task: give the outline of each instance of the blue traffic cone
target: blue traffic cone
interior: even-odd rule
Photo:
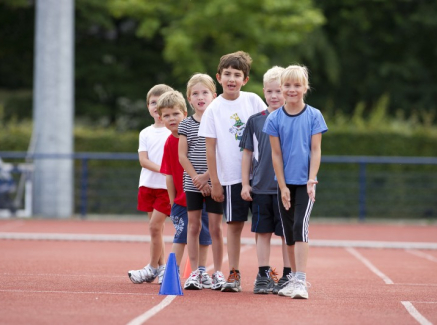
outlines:
[[[175,253],[170,253],[169,257],[167,261],[166,268],[164,274],[162,283],[160,288],[159,295],[183,295],[179,276],[178,271],[178,266],[177,268]]]

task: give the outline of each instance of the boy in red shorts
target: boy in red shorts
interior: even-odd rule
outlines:
[[[159,97],[166,92],[174,89],[164,84],[158,84],[150,89],[147,95],[147,104],[149,112],[154,120],[154,124],[142,130],[139,136],[139,160],[142,167],[139,184],[138,201],[138,210],[147,212],[150,220],[149,225],[149,229],[151,238],[150,247],[150,257],[149,264],[142,269],[138,270],[132,270],[128,272],[130,280],[134,283],[153,282],[157,276],[160,284],[164,275],[165,265],[165,255],[163,237],[164,224],[166,217],[170,215],[170,203],[167,190],[165,176],[160,173],[161,164],[165,142],[171,133],[160,119],[157,110],[157,105]]]

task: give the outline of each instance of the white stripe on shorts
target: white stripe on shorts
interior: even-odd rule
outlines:
[[[308,242],[308,234],[309,220],[310,216],[314,203],[310,198],[309,200],[303,221],[302,234],[303,242]]]
[[[232,202],[231,197],[231,185],[227,185],[225,186],[226,190],[226,212],[227,222],[232,222]]]

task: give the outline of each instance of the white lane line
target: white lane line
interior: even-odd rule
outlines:
[[[401,301],[401,302],[409,313],[419,324],[424,325],[432,325],[432,323],[426,319],[423,315],[418,312],[411,302],[407,301]]]
[[[406,252],[417,256],[420,257],[427,259],[433,262],[437,262],[437,258],[429,254],[427,254],[423,252],[411,249],[406,249]]]
[[[147,321],[149,319],[154,316],[170,304],[177,296],[169,295],[156,306],[129,322],[127,325],[140,325]],[[252,248],[252,246],[246,245],[248,246],[243,246],[243,247],[240,251],[240,253],[246,252],[248,250]],[[207,266],[206,271],[210,271],[214,269],[214,264]],[[222,261],[223,263],[227,261],[229,257],[225,256]]]
[[[130,321],[127,325],[140,325],[147,321],[149,319],[154,316],[171,303],[177,296],[175,295],[169,295],[164,299],[160,302],[160,303],[149,310],[143,314]]]
[[[372,264],[371,262],[364,257],[357,251],[353,248],[346,248],[347,251],[354,256],[364,264],[373,272],[378,276],[387,284],[394,284],[392,280],[389,278]]]
[[[47,290],[34,290],[8,289],[0,289],[0,292],[21,293],[51,293],[60,294],[58,293],[67,294],[89,294],[116,295],[138,295],[142,296],[153,295],[153,296],[156,294],[135,293],[128,293],[124,292],[120,293],[112,292],[95,292],[77,291]]]

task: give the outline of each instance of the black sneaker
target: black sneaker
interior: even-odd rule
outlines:
[[[272,292],[274,293],[272,294],[278,294],[278,293],[286,284],[289,280],[286,276],[284,276],[280,278],[278,282],[274,287]]]
[[[271,279],[268,277],[261,277],[258,273],[254,284],[254,294],[267,294],[272,291],[271,286]]]

